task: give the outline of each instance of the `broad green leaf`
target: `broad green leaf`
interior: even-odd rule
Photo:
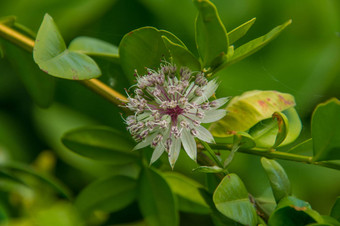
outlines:
[[[48,75],[39,69],[39,68],[32,60],[32,55],[21,49],[11,44],[6,46],[6,53],[9,61],[13,68],[17,73],[25,86],[27,91],[35,103],[40,107],[44,108],[48,107],[52,104],[54,95],[55,85],[55,78]],[[18,62],[18,59],[20,59],[20,67],[17,66]]]
[[[217,166],[200,166],[192,170],[195,172],[206,173],[219,173],[224,171],[224,169]]]
[[[233,44],[235,42],[244,36],[254,23],[256,19],[257,18],[254,18],[250,20],[241,25],[229,32],[228,33],[229,45]]]
[[[272,117],[273,112],[280,112],[285,110],[295,105],[295,101],[292,95],[275,91],[263,91],[255,90],[246,92],[239,96],[234,97],[229,103],[225,109],[226,109],[228,113],[225,117],[218,121],[212,124],[209,129],[212,132],[213,136],[220,137],[227,137],[231,133],[235,131],[245,131],[249,129],[259,122],[263,120]]]
[[[99,68],[92,58],[86,55],[81,53],[69,51],[66,47],[65,43],[57,27],[52,18],[47,13],[39,29],[35,43],[33,54],[35,62],[39,65],[40,69],[53,76],[66,79],[81,80],[94,78],[100,76],[101,72]]]
[[[314,150],[314,161],[333,160],[340,160],[340,116],[340,101],[334,98],[319,105],[315,110],[312,117],[312,134]]]
[[[196,213],[201,214],[207,214],[211,212],[211,210],[209,206],[202,195],[205,190],[203,186],[197,182],[181,174],[174,172],[165,172],[163,174],[165,179],[178,199],[178,204],[179,210],[186,212]]]
[[[135,200],[137,193],[137,181],[131,177],[120,175],[116,175],[103,178],[98,180],[90,184],[82,190],[76,199],[75,204],[81,213],[85,216],[91,213],[96,210],[104,211],[109,213],[118,211],[124,208],[130,204]]]
[[[69,50],[85,54],[91,56],[95,56],[104,58],[112,61],[116,63],[119,63],[118,47],[115,46],[109,43],[95,38],[83,36],[74,39],[69,45]]]
[[[278,146],[282,146],[290,143],[294,141],[299,135],[302,127],[298,114],[294,108],[290,108],[282,112],[275,112],[272,117],[272,119],[267,119],[260,122],[253,127],[249,130],[249,134],[252,136],[256,143],[256,147],[271,148],[275,148]]]
[[[216,189],[213,196],[213,200],[215,204],[217,209],[224,215],[229,218],[235,221],[245,225],[256,225],[257,221],[257,215],[254,207],[250,201],[248,197],[248,193],[243,183],[239,177],[235,174],[227,174],[221,182]]]
[[[278,203],[283,198],[289,195],[291,195],[291,185],[287,175],[282,167],[279,163],[274,160],[270,160],[266,158],[262,157],[261,159],[261,163],[269,179],[270,184],[276,201]]]
[[[289,196],[284,198],[279,202],[277,207],[273,214],[270,217],[268,221],[268,225],[283,226],[290,225],[294,226],[305,225],[312,223],[323,223],[324,221],[320,214],[314,210],[312,210],[310,205],[306,202],[291,196]]]
[[[1,168],[6,169],[10,171],[16,172],[20,172],[28,174],[33,176],[48,184],[57,191],[64,197],[70,199],[71,199],[72,196],[69,190],[60,182],[56,179],[47,174],[39,172],[28,166],[24,165],[20,163],[12,162],[7,162],[5,163],[1,163],[0,166]]]
[[[200,71],[201,69],[201,65],[197,58],[184,46],[180,45],[169,40],[166,36],[162,36],[162,38],[167,49],[169,50],[171,57],[176,65],[179,67],[184,66],[182,67],[187,67],[192,70],[195,71]]]
[[[83,221],[79,215],[74,207],[74,206],[69,203],[63,202],[59,202],[55,204],[54,205],[43,208],[40,209],[33,213],[33,217],[32,221],[35,222],[31,225],[46,225],[55,226],[59,225],[66,226],[82,226],[84,225]]]
[[[159,30],[153,27],[144,27],[132,31],[125,35],[121,41],[119,47],[119,53],[121,65],[126,75],[129,79],[131,83],[134,83],[135,78],[134,77],[135,71],[136,69],[138,74],[142,75],[146,73],[146,68],[150,68],[155,69],[159,68],[159,66],[162,60],[169,60],[170,55],[168,50],[165,46],[163,41],[162,36],[166,36],[171,42],[179,44],[184,46],[179,39],[169,32],[163,30]]]
[[[214,4],[208,0],[195,0],[194,2],[199,12],[196,21],[195,25],[196,35],[196,42],[197,48],[201,58],[202,58],[203,66],[207,69],[211,67],[215,67],[219,66],[222,62],[223,56],[228,53],[228,39],[227,32],[223,24],[220,19],[219,15],[216,8]],[[216,57],[220,59],[220,61],[215,61]]]
[[[62,137],[62,141],[64,145],[74,152],[86,157],[101,161],[102,161],[117,165],[121,165],[134,162],[137,160],[136,153],[131,151],[133,148],[133,142],[125,136],[120,132],[110,128],[106,127],[85,127],[69,131]]]
[[[224,67],[235,63],[251,55],[259,50],[279,35],[280,32],[284,30],[287,26],[291,24],[291,19],[283,24],[274,28],[270,32],[265,35],[255,39],[235,49],[233,56],[225,63],[227,65],[223,65],[220,67]]]
[[[140,210],[145,220],[149,226],[175,226],[179,224],[178,219],[177,205],[176,204],[174,195],[165,179],[156,171],[150,168],[144,168],[141,174],[139,184],[139,194],[138,198]]]
[[[333,206],[331,211],[330,216],[338,220],[339,222],[340,220],[340,196],[338,196]]]

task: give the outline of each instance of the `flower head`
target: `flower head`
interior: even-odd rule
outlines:
[[[133,149],[139,149],[150,145],[154,150],[151,160],[151,164],[159,158],[165,150],[168,153],[169,161],[172,167],[173,167],[179,155],[181,145],[192,160],[196,161],[197,153],[197,147],[194,137],[210,143],[215,142],[210,132],[201,125],[201,123],[210,123],[218,120],[225,116],[226,111],[218,108],[225,104],[229,98],[222,98],[210,101],[208,100],[215,92],[218,86],[216,80],[208,81],[202,72],[193,72],[188,69],[183,67],[178,70],[173,64],[167,63],[162,65],[158,71],[147,69],[147,75],[141,76],[136,73],[137,81],[137,86],[134,90],[134,94],[128,97],[129,101],[126,106],[136,114],[128,116],[126,120],[127,128],[137,142],[141,142]]]

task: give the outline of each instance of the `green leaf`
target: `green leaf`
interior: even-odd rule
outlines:
[[[340,196],[338,196],[333,206],[331,211],[330,216],[338,220],[339,222],[340,220]]]
[[[262,157],[261,159],[261,163],[269,179],[270,184],[276,201],[278,203],[283,198],[289,195],[291,195],[291,185],[287,175],[282,167],[279,163],[274,160],[270,160],[266,158]]]
[[[310,205],[306,202],[291,196],[287,196],[289,197],[282,198],[273,214],[269,217],[268,223],[269,225],[282,226],[291,225],[293,226],[306,225],[310,223],[323,223],[323,218],[316,211],[311,209]]]
[[[66,79],[81,80],[94,78],[100,76],[101,72],[99,68],[92,58],[86,55],[81,53],[70,51],[67,49],[64,41],[57,27],[52,18],[47,13],[39,29],[35,43],[33,55],[35,62],[39,65],[40,69],[53,76]]]
[[[116,63],[119,63],[118,47],[115,46],[109,43],[95,38],[83,36],[75,38],[69,45],[69,48],[67,48],[71,51],[82,53],[90,56],[101,57],[108,60],[112,61]]]
[[[179,67],[183,66],[188,68],[194,71],[200,71],[201,69],[201,65],[197,58],[184,46],[180,45],[169,40],[166,36],[162,36],[162,38],[166,47],[169,51],[172,58],[175,64]]]
[[[162,174],[169,185],[171,189],[178,198],[178,202],[179,210],[186,212],[201,214],[207,214],[211,212],[211,210],[209,206],[202,195],[202,192],[206,192],[203,186],[197,182],[181,174],[174,172],[166,172]]]
[[[315,110],[312,117],[312,134],[314,150],[314,154],[313,161],[334,160],[340,160],[340,116],[340,101],[334,98],[319,105]]]
[[[6,51],[7,57],[14,70],[16,71],[24,85],[27,91],[35,103],[40,107],[47,108],[52,104],[54,95],[55,87],[55,78],[47,75],[43,71],[39,70],[39,68],[32,60],[32,55],[21,49],[16,46],[10,44],[6,46]],[[20,67],[18,67],[18,59],[20,59]]]
[[[235,221],[245,225],[256,225],[257,221],[257,215],[254,207],[250,201],[248,197],[248,193],[243,183],[239,177],[235,174],[230,174],[225,176],[215,191],[213,196],[213,200],[215,204],[217,209],[224,215],[229,218]]]
[[[137,181],[131,177],[120,175],[116,175],[103,178],[98,180],[90,184],[82,190],[76,199],[75,204],[81,213],[85,216],[91,213],[96,210],[104,211],[109,213],[118,211],[124,208],[130,204],[135,200],[137,193]]]
[[[198,51],[201,57],[203,62],[203,66],[208,69],[210,67],[216,67],[223,62],[221,56],[225,56],[228,52],[228,38],[226,30],[222,22],[221,21],[216,8],[214,4],[208,0],[194,0],[195,4],[199,11],[198,15],[196,19],[195,27],[196,31],[196,43]],[[220,60],[215,61],[216,58]]]
[[[286,116],[282,113],[278,112],[275,112],[272,117],[274,118],[272,119],[276,119],[278,127],[278,131],[276,137],[275,142],[272,148],[275,148],[281,144],[286,138],[288,134],[288,120]]]
[[[257,18],[254,18],[250,20],[241,25],[229,32],[228,33],[229,45],[233,44],[235,42],[244,36],[254,23],[256,19]]]
[[[222,65],[221,67],[224,67],[235,63],[251,55],[259,50],[279,35],[280,32],[284,30],[287,26],[291,24],[291,19],[283,24],[274,28],[270,32],[265,35],[255,39],[235,49],[233,56],[231,58],[227,60],[226,65]]]
[[[195,172],[206,173],[219,173],[224,171],[224,169],[217,166],[200,166],[192,170]]]
[[[246,92],[239,96],[234,97],[229,103],[225,109],[226,109],[228,113],[225,117],[218,121],[214,123],[212,123],[209,129],[212,132],[213,136],[220,137],[227,137],[231,133],[235,131],[245,131],[249,129],[259,122],[263,120],[272,117],[273,112],[280,112],[285,110],[295,105],[295,101],[292,95],[275,91],[263,91],[255,90]]]
[[[83,127],[68,132],[62,137],[62,141],[64,145],[74,152],[86,157],[101,161],[102,161],[117,165],[121,165],[126,164],[137,161],[136,152],[132,152],[133,146],[133,142],[125,136],[120,132],[110,128],[106,127]]]
[[[121,65],[126,75],[129,79],[131,83],[134,83],[135,77],[133,76],[135,73],[135,69],[141,75],[146,74],[146,68],[150,68],[154,69],[158,68],[162,60],[167,60],[170,58],[170,54],[168,50],[165,46],[163,41],[162,36],[166,36],[171,42],[179,44],[185,46],[179,39],[169,32],[163,30],[159,30],[153,27],[144,27],[132,31],[125,35],[121,41],[119,47],[119,53]]]
[[[144,168],[141,174],[139,184],[139,194],[138,198],[139,202],[140,210],[146,221],[149,226],[175,226],[179,224],[178,220],[178,216],[177,207],[175,201],[174,196],[168,184],[164,178],[158,173],[154,170],[150,168]]]
[[[70,199],[71,199],[72,196],[69,190],[60,182],[56,179],[52,177],[49,175],[39,172],[28,166],[24,165],[20,163],[12,162],[7,162],[5,163],[1,163],[0,166],[1,168],[6,169],[11,171],[15,171],[25,173],[33,176],[48,184],[58,192],[64,197]]]

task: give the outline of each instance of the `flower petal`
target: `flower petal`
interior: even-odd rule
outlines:
[[[212,135],[207,129],[202,126],[199,126],[194,129],[196,129],[198,133],[196,137],[201,140],[209,143],[215,143],[214,139]]]
[[[175,162],[177,161],[180,151],[181,145],[181,141],[178,137],[177,139],[172,136],[173,143],[172,144],[170,148],[169,155],[169,161],[172,168],[174,168]]]
[[[214,80],[209,81],[207,85],[204,88],[202,96],[199,97],[192,101],[198,104],[200,104],[209,99],[215,92],[218,87],[218,85],[216,81],[216,79],[212,79]]]
[[[194,139],[194,138],[193,134],[192,136],[188,129],[183,129],[182,131],[181,140],[184,148],[189,157],[195,161],[196,161],[197,155],[197,148],[196,143]]]
[[[216,103],[215,107],[210,108],[212,109],[216,109],[222,106],[229,101],[230,98],[228,97],[223,97],[225,98],[220,98],[212,101]]]
[[[156,137],[157,133],[154,133],[148,136],[142,141],[135,146],[132,150],[132,151],[140,149],[145,147],[151,145],[152,142],[155,137]]]
[[[205,112],[205,117],[200,121],[203,123],[209,123],[217,121],[222,118],[226,115],[226,110],[222,109],[219,109],[215,110],[209,110]]]
[[[163,145],[160,143],[156,146],[155,150],[154,150],[150,161],[150,165],[154,163],[163,153],[165,149]]]

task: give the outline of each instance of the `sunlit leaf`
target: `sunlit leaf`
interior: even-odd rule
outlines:
[[[263,120],[272,117],[273,112],[280,112],[285,110],[295,105],[295,101],[292,95],[275,91],[261,91],[255,90],[246,92],[239,96],[234,97],[229,103],[225,109],[226,109],[228,113],[225,117],[211,125],[210,130],[214,136],[221,137],[226,137],[234,131],[245,131],[249,129],[259,122]]]
[[[115,175],[104,178],[98,180],[90,184],[82,190],[76,199],[75,204],[82,214],[85,216],[96,210],[101,210],[109,213],[118,211],[122,209],[127,206],[135,200],[137,193],[137,181],[131,177],[120,175]]]
[[[178,217],[177,206],[175,202],[174,195],[165,179],[157,172],[150,168],[144,168],[141,174],[139,184],[139,194],[138,199],[141,212],[144,217],[146,222],[151,226],[175,226],[179,224]]]
[[[228,38],[226,30],[222,22],[221,21],[216,8],[214,4],[208,0],[195,0],[194,2],[199,12],[197,17],[195,26],[196,30],[196,43],[198,51],[201,57],[203,62],[203,66],[207,68],[212,67],[216,67],[222,62],[223,56],[228,53]],[[214,60],[219,57],[220,55],[220,61]]]
[[[81,53],[70,51],[67,49],[64,41],[57,27],[52,18],[47,14],[46,14],[42,23],[41,27],[39,29],[35,43],[33,55],[35,62],[39,65],[40,69],[53,76],[68,79],[78,80],[89,79],[97,77],[101,75],[101,71],[93,59],[86,55]]]
[[[251,27],[255,22],[256,18],[254,18],[250,20],[241,25],[229,32],[228,33],[229,45],[233,44],[235,42],[244,36]]]
[[[74,39],[69,45],[69,50],[82,53],[91,56],[95,56],[104,58],[112,61],[116,63],[119,63],[118,47],[115,46],[107,42],[95,38],[83,36]]]
[[[215,204],[217,209],[224,215],[229,218],[235,221],[245,225],[256,225],[257,221],[257,215],[254,207],[251,203],[248,197],[248,193],[243,183],[239,177],[235,174],[227,174],[221,182],[216,189],[213,196],[213,200]]]
[[[291,196],[289,196],[284,198],[279,202],[277,207],[273,214],[270,217],[268,223],[270,225],[280,226],[293,225],[306,225],[312,223],[323,223],[323,219],[318,212],[312,209],[309,203]]]
[[[62,137],[62,141],[64,145],[74,152],[86,157],[97,160],[107,162],[112,164],[119,165],[135,162],[137,159],[136,157],[137,153],[131,151],[134,145],[132,141],[118,131],[107,127],[86,127],[84,128],[79,128],[68,132]]]
[[[170,55],[168,50],[165,46],[163,41],[162,36],[166,36],[171,42],[182,45],[183,47],[183,43],[179,39],[169,32],[163,30],[159,30],[153,27],[143,27],[132,31],[125,35],[121,41],[119,47],[119,51],[120,61],[124,72],[129,79],[131,83],[134,83],[135,78],[134,77],[135,70],[137,70],[138,74],[142,75],[146,73],[146,68],[158,68],[162,60],[169,60]]]
[[[270,160],[266,158],[262,157],[264,158],[261,158],[261,163],[269,179],[270,184],[276,201],[277,203],[283,198],[289,195],[291,195],[291,185],[287,175],[281,165],[274,160]]]
[[[312,134],[314,150],[314,161],[333,160],[340,160],[340,116],[340,101],[334,98],[319,105],[315,110],[312,117]]]
[[[169,40],[166,36],[162,36],[164,43],[166,47],[169,51],[172,58],[175,64],[179,67],[183,66],[195,71],[199,71],[201,70],[201,66],[199,61],[198,60],[186,47],[179,44],[173,42]]]
[[[202,194],[205,190],[203,186],[197,182],[181,174],[174,172],[165,172],[163,175],[166,180],[174,193],[178,199],[178,204],[179,210],[186,212],[196,213],[201,214],[206,214],[211,212],[210,208],[203,197]]]

